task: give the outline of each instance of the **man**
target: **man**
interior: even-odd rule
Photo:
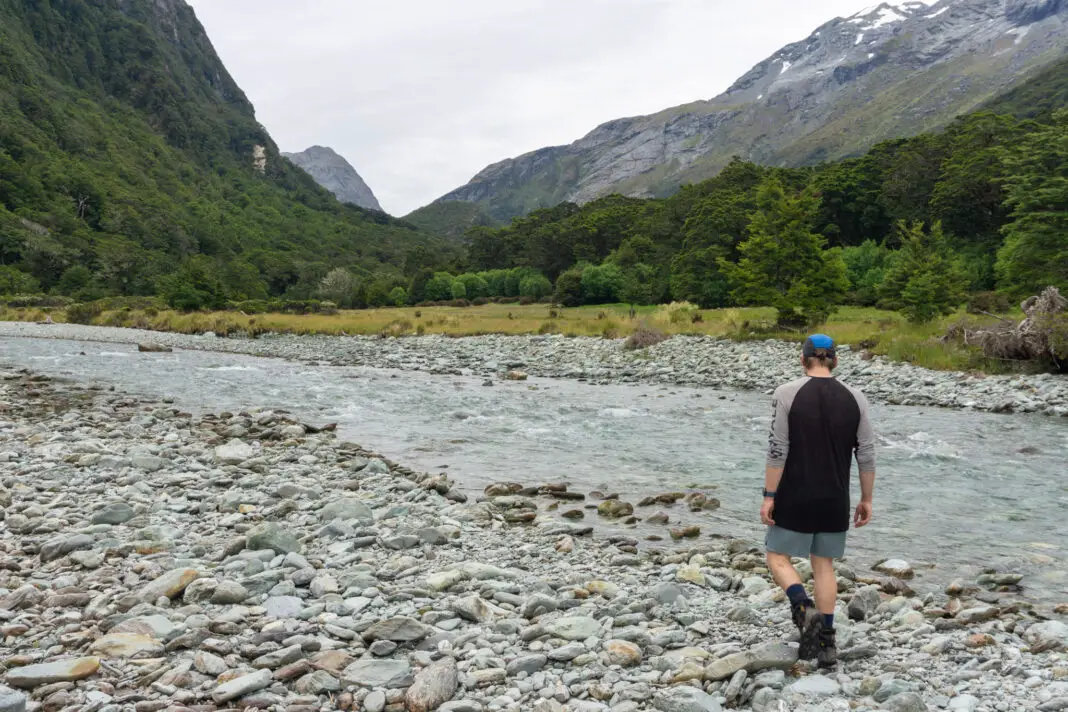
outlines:
[[[761,520],[767,525],[766,546],[769,569],[790,600],[794,621],[800,632],[800,658],[817,659],[820,667],[831,667],[837,663],[834,629],[834,614],[838,588],[832,561],[844,555],[850,510],[850,468],[854,452],[860,470],[861,500],[852,518],[856,527],[863,527],[871,521],[875,470],[874,437],[868,415],[868,403],[863,394],[839,382],[832,373],[837,364],[836,347],[831,337],[817,333],[804,342],[801,359],[806,376],[776,389],[774,396],[774,413],[769,442]],[[811,557],[816,603],[809,598],[790,557]]]

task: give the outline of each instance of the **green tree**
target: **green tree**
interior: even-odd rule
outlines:
[[[1045,287],[1052,285],[1064,290],[1068,289],[1068,159],[1068,109],[1055,112],[1051,123],[1033,132],[1020,142],[1019,146],[1005,155],[1007,203],[1011,210],[1011,222],[1002,230],[1006,241],[999,252],[996,268],[999,284],[1007,290],[1019,294],[1036,294]]]
[[[397,286],[389,293],[389,300],[392,305],[398,307],[405,306],[408,302],[408,293],[403,287]]]
[[[620,294],[623,288],[624,279],[622,270],[615,263],[606,263],[602,265],[587,267],[582,274],[582,285],[585,302],[589,304],[608,304],[620,301]]]
[[[437,272],[426,284],[424,292],[425,300],[433,302],[447,301],[452,299],[454,277],[448,273],[442,272]]]
[[[576,265],[561,274],[557,279],[555,291],[555,297],[556,301],[566,307],[576,307],[582,305],[584,300],[582,277],[585,265]]]
[[[466,285],[461,280],[454,280],[451,286],[451,299],[458,300],[466,299],[467,295]]]
[[[850,285],[850,299],[853,303],[863,306],[874,306],[879,298],[879,288],[884,278],[891,251],[884,246],[876,243],[872,240],[867,240],[859,245],[842,248],[841,254],[846,267]]]
[[[952,257],[940,223],[933,224],[928,232],[922,223],[905,224],[902,220],[897,226],[900,249],[890,264],[879,290],[883,305],[900,311],[913,323],[926,323],[940,315],[952,313],[964,299],[966,277]]]
[[[468,299],[472,299],[483,298],[491,296],[489,284],[484,278],[477,274],[471,273],[466,273],[459,276],[457,280],[463,283],[465,288],[466,294]]]
[[[787,195],[779,178],[773,175],[763,181],[757,193],[757,211],[752,215],[748,230],[749,237],[737,247],[742,258],[736,264],[720,258],[720,266],[732,284],[732,296],[738,303],[770,306],[776,308],[778,324],[786,325],[820,324],[832,313],[849,288],[845,265],[838,250],[824,250],[825,239],[811,230],[819,209],[819,200],[808,189],[795,196]]]
[[[655,304],[659,298],[659,277],[658,270],[653,266],[643,263],[637,263],[625,271],[620,296],[623,301],[632,305],[648,305]]]
[[[530,298],[536,300],[540,300],[552,294],[553,290],[553,286],[550,280],[542,274],[533,274],[525,277],[520,284],[520,296]]]
[[[7,265],[0,265],[0,295],[31,294],[36,293],[40,291],[40,286],[38,282],[32,275],[28,274],[13,266]]]
[[[323,278],[319,285],[317,292],[319,297],[333,302],[338,305],[344,305],[349,302],[355,283],[355,279],[351,273],[343,267],[333,269]]]

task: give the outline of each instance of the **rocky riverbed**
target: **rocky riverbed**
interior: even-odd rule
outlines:
[[[121,711],[248,709],[271,710],[621,711],[704,712],[728,707],[771,712],[833,710],[1068,710],[1068,626],[1004,595],[1020,583],[1016,575],[994,572],[921,598],[910,594],[907,564],[887,561],[881,572],[840,569],[839,640],[843,659],[836,670],[821,672],[797,661],[786,604],[770,582],[754,542],[697,536],[680,549],[618,537],[593,537],[590,525],[563,521],[546,513],[574,496],[549,482],[526,490],[502,483],[470,501],[443,475],[418,473],[272,411],[192,416],[167,403],[147,402],[121,393],[54,382],[25,372],[0,371],[0,530],[0,614],[2,682],[29,695],[31,709]]]
[[[25,336],[134,344],[151,342],[175,348],[229,352],[339,365],[367,366],[443,374],[468,374],[496,376],[514,369],[539,377],[582,379],[594,383],[657,383],[689,386],[767,390],[799,376],[798,346],[778,341],[740,343],[707,337],[676,337],[643,352],[626,352],[622,341],[554,336],[489,336],[458,338],[431,336],[398,338],[268,335],[255,340],[61,324],[43,325],[0,321],[0,336]],[[873,401],[896,404],[1068,416],[1068,377],[1046,374],[1003,376],[933,371],[842,348],[838,373],[845,381],[864,390]]]

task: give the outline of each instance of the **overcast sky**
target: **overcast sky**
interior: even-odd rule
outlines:
[[[802,39],[825,21],[859,11],[873,0],[412,0],[190,0],[230,73],[254,103],[258,117],[284,151],[298,151],[315,144],[330,146],[348,159],[370,186],[387,212],[402,216],[463,184],[488,164],[545,146],[570,143],[609,119],[648,113],[719,94],[751,67],[789,42]]]

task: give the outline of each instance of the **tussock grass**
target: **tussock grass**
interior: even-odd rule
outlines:
[[[445,307],[394,308],[340,312],[334,315],[244,314],[239,312],[179,313],[171,311],[135,310],[105,311],[90,323],[193,334],[212,332],[220,336],[255,336],[270,333],[379,336],[393,338],[435,334],[456,337],[492,334],[516,335],[541,334],[626,339],[644,326],[669,335],[702,335],[739,340],[779,339],[800,342],[806,333],[776,328],[773,308],[738,308],[702,311],[687,303],[636,308],[633,318],[628,305],[607,305],[566,308],[545,305],[489,304],[465,308]],[[843,307],[820,328],[841,343],[889,358],[939,370],[975,370],[993,373],[1009,371],[1019,366],[983,356],[976,348],[938,341],[950,325],[964,316],[963,311],[922,326],[911,325],[898,313],[871,308]],[[39,321],[50,315],[57,322],[66,321],[64,310],[0,309],[0,320]]]

